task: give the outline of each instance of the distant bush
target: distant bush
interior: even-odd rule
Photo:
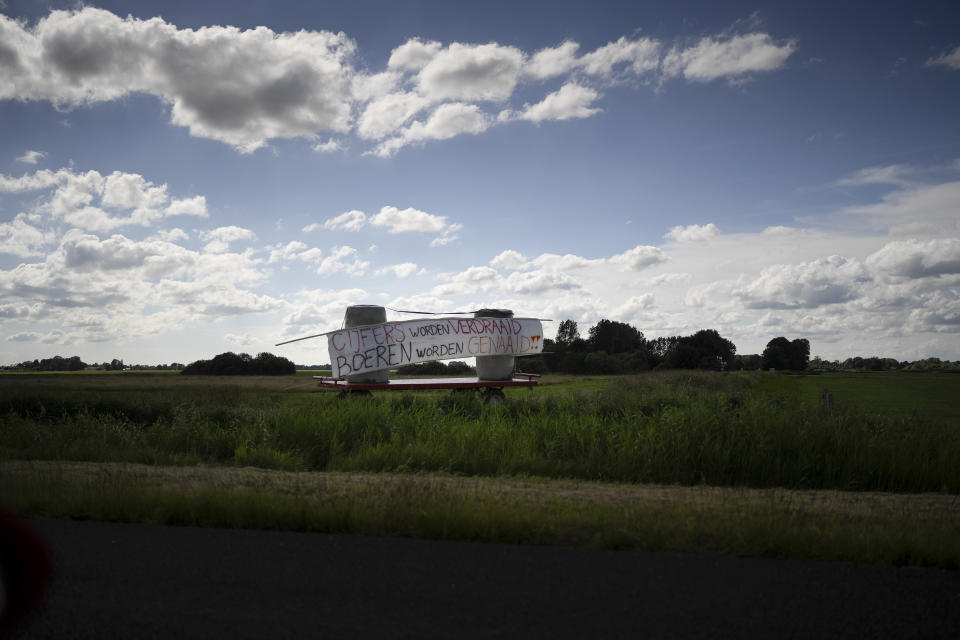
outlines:
[[[267,352],[259,353],[255,358],[245,353],[226,352],[218,355],[210,360],[198,360],[186,366],[180,373],[187,375],[281,375],[296,374],[295,364],[286,358],[276,356]]]
[[[397,374],[410,375],[446,375],[469,374],[475,374],[476,372],[474,368],[461,361],[452,361],[446,363],[439,361],[429,361],[427,362],[410,364],[401,366],[397,370]]]

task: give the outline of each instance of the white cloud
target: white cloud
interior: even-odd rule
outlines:
[[[534,54],[525,64],[523,68],[524,75],[537,79],[544,79],[569,73],[577,64],[576,52],[579,48],[579,44],[572,41],[566,41],[556,47],[542,49]]]
[[[504,290],[510,293],[521,294],[543,294],[550,292],[577,289],[583,287],[577,280],[565,273],[539,270],[528,272],[513,272],[504,280]]]
[[[636,296],[632,296],[615,309],[612,315],[619,319],[638,321],[645,312],[651,310],[654,306],[654,295],[647,293]]]
[[[413,38],[392,51],[388,63],[388,69],[400,69],[408,71],[418,71],[428,64],[437,54],[442,46],[440,42],[432,41],[424,42],[419,38]]]
[[[51,231],[45,231],[30,225],[25,214],[19,214],[10,222],[0,223],[0,254],[4,253],[21,257],[27,257],[43,255],[42,248],[54,241],[55,237]]]
[[[208,215],[205,196],[195,196],[191,198],[173,200],[165,211],[167,215],[192,215],[200,217],[207,217]]]
[[[462,224],[448,224],[444,229],[440,235],[431,240],[430,247],[439,247],[444,246],[453,242],[459,238],[459,232],[462,228]]]
[[[652,278],[647,282],[652,286],[657,286],[668,285],[687,282],[692,278],[691,274],[687,273],[665,273]]]
[[[370,219],[372,225],[386,227],[389,232],[393,234],[407,232],[422,232],[441,233],[447,226],[447,217],[434,215],[412,208],[408,208],[401,210],[393,206],[383,206],[380,211]]]
[[[902,186],[908,186],[914,183],[905,177],[914,173],[913,169],[905,165],[891,165],[885,166],[864,168],[851,175],[836,181],[834,184],[838,186],[859,186],[875,184],[888,184]]]
[[[869,256],[866,261],[867,266],[876,271],[895,276],[910,278],[920,278],[953,274],[960,274],[960,238],[941,238],[925,241],[915,239],[891,242]]]
[[[349,128],[351,59],[356,45],[344,35],[322,31],[274,32],[264,26],[249,30],[218,26],[182,30],[160,18],[141,20],[130,16],[123,18],[103,10],[86,6],[76,11],[53,11],[31,28],[0,15],[0,41],[8,43],[8,77],[0,88],[0,99],[48,100],[64,107],[113,100],[135,93],[153,94],[171,105],[172,123],[189,128],[191,135],[219,140],[249,152],[273,138],[308,137],[322,130],[345,131]]]
[[[436,52],[422,68],[417,77],[418,90],[430,100],[480,101],[500,102],[510,97],[517,83],[524,56],[519,49],[494,43],[475,45],[454,42],[446,48]]]
[[[625,37],[620,37],[617,41],[611,42],[583,56],[578,62],[586,73],[594,75],[608,75],[612,73],[617,65],[626,64],[637,76],[657,69],[660,63],[660,53],[661,43],[656,40],[645,38],[637,40],[630,40]]]
[[[370,263],[359,259],[355,248],[348,246],[336,246],[330,249],[330,254],[321,260],[317,269],[316,273],[322,276],[328,276],[342,272],[348,275],[358,276],[363,275]]]
[[[202,231],[198,234],[201,240],[208,243],[203,249],[209,253],[222,253],[228,251],[230,243],[242,240],[252,240],[257,237],[251,230],[233,225],[228,225],[208,231]]]
[[[354,75],[351,82],[353,98],[357,101],[363,103],[395,91],[397,87],[404,79],[404,73],[392,70],[369,74],[361,72]]]
[[[944,66],[954,70],[960,70],[960,45],[952,51],[946,52],[936,57],[931,58],[926,61],[926,65],[931,66],[937,65]]]
[[[853,206],[846,209],[847,213],[853,214],[857,217],[859,226],[870,222],[878,229],[888,230],[890,234],[900,235],[936,237],[960,233],[960,216],[956,216],[960,208],[960,180],[935,184],[927,184],[895,190],[883,196],[881,201],[873,204]]]
[[[357,124],[357,134],[364,139],[378,140],[395,133],[414,116],[429,105],[430,101],[424,97],[412,92],[391,93],[378,98],[368,103],[359,118]]]
[[[393,50],[384,71],[358,70],[355,65],[356,43],[343,33],[304,30],[278,33],[264,26],[246,30],[230,26],[180,28],[159,17],[144,20],[91,7],[70,11],[53,11],[32,26],[0,15],[0,57],[9,71],[0,90],[0,100],[47,100],[62,110],[141,94],[153,95],[170,107],[171,123],[187,128],[192,135],[221,141],[249,153],[278,138],[305,138],[319,154],[345,149],[344,137],[319,137],[324,133],[351,135],[378,143],[369,153],[387,158],[409,144],[484,132],[495,122],[522,119],[534,122],[588,117],[600,111],[596,83],[619,82],[624,74],[650,76],[658,72],[702,82],[721,77],[739,79],[748,74],[780,68],[797,46],[791,41],[779,45],[766,33],[704,38],[686,50],[675,46],[664,56],[664,44],[658,39],[621,37],[578,57],[579,43],[570,40],[529,54],[502,43],[444,43],[413,37]],[[564,76],[564,85],[539,103],[519,108],[504,104],[497,119],[477,103],[502,104],[512,98],[519,83]],[[109,216],[88,210],[77,218],[104,231],[110,227]],[[35,163],[40,152],[28,151],[20,160]],[[433,110],[427,118],[414,119],[429,108]],[[957,52],[942,56],[945,65]]]
[[[153,235],[151,239],[157,239],[165,242],[174,243],[187,240],[189,239],[189,235],[183,230],[179,228],[175,228],[167,230],[159,230]]]
[[[300,241],[291,241],[286,244],[279,244],[266,247],[271,251],[266,263],[271,264],[286,262],[298,261],[310,263],[318,263],[321,261],[323,254],[322,250],[318,248],[308,248],[308,245]]]
[[[234,333],[224,334],[224,340],[240,347],[247,348],[260,344],[262,345],[264,341],[257,337],[247,333],[236,334]]]
[[[618,264],[633,270],[640,270],[665,262],[669,259],[665,253],[660,249],[656,247],[647,245],[639,245],[621,254],[615,255],[608,260],[613,263]]]
[[[512,250],[505,250],[496,256],[490,261],[490,265],[494,267],[509,270],[516,270],[524,268],[526,264],[526,259],[519,252]]]
[[[694,224],[687,226],[678,226],[672,227],[664,237],[676,242],[702,242],[718,236],[721,233],[714,223],[709,223],[703,226]]]
[[[149,227],[170,215],[193,215],[204,218],[207,214],[205,198],[201,196],[171,202],[167,185],[155,185],[138,174],[115,171],[106,176],[94,171],[79,173],[68,168],[56,171],[42,170],[17,178],[0,175],[0,192],[42,191],[54,188],[53,193],[30,213],[32,218],[52,218],[83,229],[98,231],[109,231],[125,226],[135,225]]]
[[[366,225],[367,221],[367,216],[362,211],[356,210],[351,210],[332,218],[328,219],[323,223],[322,227],[329,230],[339,230],[358,231]],[[306,232],[314,230],[320,226],[316,224],[310,224],[302,230]]]
[[[798,308],[812,308],[847,302],[859,296],[865,283],[869,282],[870,277],[862,262],[835,255],[794,265],[775,265],[762,270],[759,277],[741,284],[733,293],[751,308],[791,309]]]
[[[445,282],[433,288],[430,294],[441,296],[449,296],[473,293],[479,289],[488,290],[498,285],[501,279],[497,271],[487,266],[473,266],[459,273],[444,276]]]
[[[39,342],[44,335],[30,330],[25,332],[19,332],[11,335],[6,339],[11,342]]]
[[[425,122],[415,121],[396,136],[385,141],[376,148],[373,153],[381,157],[389,157],[408,144],[430,140],[440,140],[447,139],[463,134],[480,134],[491,125],[491,119],[475,105],[455,102],[440,105]]]
[[[682,50],[677,48],[672,49],[665,57],[662,64],[665,74],[669,76],[681,75],[686,79],[701,82],[707,82],[720,78],[739,78],[751,73],[778,70],[796,49],[796,43],[792,41],[777,45],[768,33],[752,33],[723,39],[708,37],[702,39],[694,46]]]
[[[374,275],[389,275],[391,274],[397,278],[406,278],[413,275],[421,275],[426,271],[419,268],[417,264],[412,262],[406,262],[388,266],[376,270]]]
[[[573,254],[566,254],[562,255],[549,253],[544,253],[532,260],[531,264],[541,269],[552,271],[569,271],[602,264],[606,261],[602,259],[589,259]]]
[[[343,149],[341,142],[335,139],[331,138],[322,143],[317,143],[311,148],[318,153],[330,153]]]
[[[540,122],[544,120],[565,120],[573,118],[584,118],[589,117],[601,111],[601,109],[589,106],[601,96],[597,91],[574,83],[567,83],[557,91],[549,94],[540,102],[533,105],[527,105],[518,117],[533,122]]]
[[[22,163],[34,165],[38,164],[39,161],[47,156],[47,152],[32,150],[27,150],[23,155],[16,158],[17,161]]]

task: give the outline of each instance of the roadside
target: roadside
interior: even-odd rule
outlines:
[[[166,467],[134,464],[4,460],[0,465],[0,494],[24,512],[42,516],[128,522],[396,536],[431,539],[692,552],[750,556],[791,557],[951,568],[960,567],[960,497],[953,495],[615,484],[527,477],[470,477],[433,473],[389,473],[289,472],[251,468],[194,466]]]

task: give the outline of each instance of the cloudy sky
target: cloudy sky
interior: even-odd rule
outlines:
[[[774,336],[807,337],[816,356],[960,357],[960,6],[953,2],[791,3],[781,7],[730,2],[300,2],[98,2],[0,0],[0,364],[57,354],[145,363],[185,362],[227,351],[271,351],[305,364],[328,361],[321,339],[273,348],[278,341],[338,328],[349,303],[441,312],[503,306],[522,316],[577,320],[583,333],[601,317],[629,322],[653,338],[715,327],[744,353],[757,353]]]

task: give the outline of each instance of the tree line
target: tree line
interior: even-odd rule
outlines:
[[[11,365],[3,365],[0,369],[10,371],[35,371],[39,372],[52,371],[72,371],[95,370],[110,371],[133,370],[178,370],[184,368],[183,364],[174,362],[169,364],[149,365],[138,364],[128,365],[120,359],[115,359],[98,363],[87,363],[81,360],[79,356],[63,357],[57,355],[51,358],[28,360]]]
[[[296,373],[296,365],[287,358],[276,356],[267,352],[262,352],[253,357],[246,353],[224,352],[208,360],[198,360],[187,365],[180,373],[184,375],[287,375]]]
[[[755,370],[759,369],[802,370],[807,369],[810,348],[808,340],[800,338],[791,341],[783,337],[777,337],[770,341],[762,354],[737,355],[735,344],[714,329],[704,329],[687,336],[671,336],[647,339],[641,331],[627,323],[603,319],[589,329],[586,338],[581,337],[576,321],[568,319],[560,323],[555,340],[545,340],[543,355],[522,360],[524,369],[534,372],[556,372],[606,374],[627,373],[657,369]]]

